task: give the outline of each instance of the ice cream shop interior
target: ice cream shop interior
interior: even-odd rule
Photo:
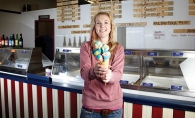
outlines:
[[[116,41],[124,47],[124,62],[123,75],[119,82],[123,93],[122,118],[195,118],[195,0],[36,0],[32,1],[28,0],[8,0],[10,1],[2,0],[0,7],[0,105],[0,118],[80,118],[82,103],[82,92],[84,85],[84,80],[81,76],[80,71],[80,46],[91,39],[91,21],[95,14],[101,11],[110,13],[114,20]]]

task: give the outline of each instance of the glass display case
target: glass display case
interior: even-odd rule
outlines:
[[[66,47],[56,47],[56,52],[54,61],[52,69],[52,73],[51,75],[52,81],[68,82],[72,84],[81,85],[81,86],[83,85],[83,81],[81,77],[80,76],[80,48]]]
[[[142,49],[144,50],[138,49],[125,49],[125,58],[124,71],[122,79],[120,82],[122,88],[127,89],[133,89],[153,92],[157,92],[169,94],[174,94],[195,97],[195,85],[194,87],[195,79],[195,74],[193,70],[195,70],[195,51],[175,50],[152,50]],[[79,60],[79,54],[80,48],[64,47],[56,47],[56,53],[54,63],[52,70],[52,80],[56,80],[73,82],[75,84],[83,82],[82,78],[80,77]]]
[[[195,97],[195,87],[194,85],[195,81],[194,76],[195,78],[195,74],[193,71],[195,68],[195,51],[183,50],[145,50],[125,49],[125,59],[124,74],[128,73],[129,77],[122,78],[121,82],[121,86],[124,88],[131,89],[137,89],[145,91],[156,92],[164,93],[169,94],[174,94],[178,95]],[[135,79],[135,75],[139,75],[136,77]]]
[[[12,48],[8,47],[10,48],[0,48],[0,73],[4,73],[14,75],[20,76],[27,77],[27,73],[29,73],[36,74],[41,72],[41,71],[45,72],[44,67],[52,66],[53,63],[46,57],[42,54],[42,49],[40,48]]]

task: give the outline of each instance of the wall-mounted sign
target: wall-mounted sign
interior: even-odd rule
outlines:
[[[147,24],[147,22],[131,22],[129,23],[117,23],[114,25],[118,27],[122,27],[135,26],[146,26]]]
[[[107,12],[111,14],[112,14],[114,19],[117,18],[122,18],[122,8],[121,1],[111,1],[113,0],[105,2],[96,1],[96,3],[92,3],[91,6],[91,17],[93,18],[94,15],[101,11],[103,12]]]
[[[173,7],[160,7],[148,8],[144,7],[144,8],[135,9],[132,11],[137,12],[153,12],[166,11],[173,11]]]
[[[195,15],[195,11],[189,11],[189,15]]]
[[[71,21],[80,20],[80,17],[70,17],[66,18],[64,17],[60,17],[62,18],[57,18],[57,21],[70,21],[73,20]]]
[[[163,2],[142,2],[139,4],[135,4],[132,6],[137,7],[149,7],[156,6],[160,6],[173,5],[173,1],[165,1]]]
[[[91,28],[91,25],[89,24],[85,24],[84,23],[83,28]]]
[[[121,1],[106,1],[108,2],[104,2],[92,3],[91,6],[96,6],[109,5],[113,5],[113,6],[117,4],[121,4]]]
[[[113,10],[109,11],[106,12],[110,12],[112,14],[121,14],[122,12],[122,10],[118,10],[112,11]],[[100,11],[95,11],[97,12],[91,12],[91,15],[94,15],[98,13]]]
[[[195,5],[193,6],[189,6],[189,10],[195,10]]]
[[[64,26],[58,26],[58,29],[62,29],[75,28],[80,28],[80,25],[66,25]]]
[[[46,19],[50,19],[50,15],[39,15],[39,20]]]
[[[195,0],[189,0],[189,6],[190,4],[189,9],[189,15],[195,15]]]
[[[90,33],[90,30],[80,30],[76,31],[71,31],[71,34],[85,34],[88,33],[86,34]]]
[[[135,17],[145,17],[143,18],[150,17],[160,17],[169,16],[173,16],[173,9],[172,5],[175,3],[172,1],[167,1],[161,0],[163,1],[155,0],[157,1],[151,0],[134,0],[134,3],[133,8],[134,6],[133,12],[136,13],[132,15]]]
[[[75,22],[75,20],[80,20],[80,6],[78,4],[78,0],[67,1],[67,0],[66,1],[62,0],[57,0],[57,21],[62,21],[62,22],[66,21],[70,21]]]
[[[168,16],[173,16],[173,12],[166,12],[158,13],[160,12],[156,13],[158,12],[154,13],[149,13],[137,14],[133,14],[134,17],[155,17]]]
[[[74,0],[76,1],[66,1],[58,3],[57,2],[57,6],[63,6],[75,4],[78,4],[78,0]]]
[[[158,22],[153,22],[153,25],[190,25],[190,21],[156,21]]]
[[[102,6],[96,6],[91,8],[91,11],[94,11],[101,10],[99,11],[104,10],[109,10],[113,9],[113,10],[117,9],[121,9],[122,7],[122,5],[118,5],[114,6],[106,6],[100,7]]]
[[[195,1],[193,0],[189,0],[189,4],[195,4]]]
[[[195,33],[195,29],[174,29],[174,31],[172,32],[177,33]]]

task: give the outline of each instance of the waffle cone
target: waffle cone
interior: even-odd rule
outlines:
[[[106,60],[101,63],[102,67],[103,66],[108,69],[109,67],[109,59]]]

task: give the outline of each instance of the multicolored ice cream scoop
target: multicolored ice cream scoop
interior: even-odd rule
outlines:
[[[111,55],[111,53],[109,51],[109,46],[105,44],[103,44],[99,41],[95,41],[93,47],[94,49],[92,51],[93,54],[97,60],[102,62],[109,59]]]

